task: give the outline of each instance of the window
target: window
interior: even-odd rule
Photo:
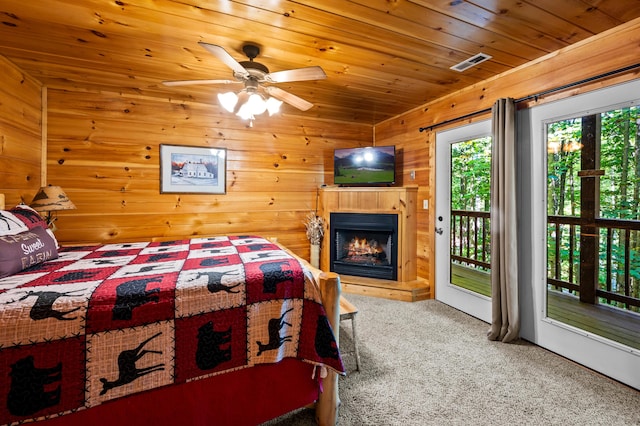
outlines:
[[[547,316],[575,325],[588,313],[574,310],[581,305],[572,302],[579,301],[583,303],[610,307],[635,313],[640,312],[640,155],[639,131],[640,109],[632,104],[546,123],[547,168]],[[627,344],[627,341],[597,327],[591,331]],[[587,315],[616,314],[620,311],[592,311]],[[635,347],[640,348],[640,342],[635,342]]]
[[[451,144],[451,221],[451,261],[450,280],[452,284],[489,297],[491,296],[490,270],[490,215],[491,137],[486,136],[472,139]]]

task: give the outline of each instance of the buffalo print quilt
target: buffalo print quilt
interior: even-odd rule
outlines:
[[[16,423],[30,419],[44,418],[93,406],[137,392],[265,363],[275,363],[289,356],[328,367],[342,374],[344,368],[313,277],[296,258],[269,241],[256,236],[230,236],[163,242],[148,242],[65,248],[60,249],[59,257],[0,280],[0,424]]]

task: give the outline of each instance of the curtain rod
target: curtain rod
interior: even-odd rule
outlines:
[[[604,78],[629,71],[640,67],[640,63],[621,68],[581,80],[534,94],[530,95],[514,100],[515,104],[532,99],[537,99],[542,96],[557,92],[588,83]],[[420,132],[433,129],[447,124],[459,121],[489,112],[491,111],[491,107],[483,109],[462,116],[447,120],[428,126],[419,128]]]

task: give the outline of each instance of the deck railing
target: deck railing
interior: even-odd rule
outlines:
[[[601,303],[640,312],[639,284],[640,286],[640,255],[638,251],[640,243],[640,221],[596,218],[594,220],[599,239],[598,262],[598,274],[595,293]],[[548,284],[554,288],[573,294],[579,294],[581,288],[594,284],[593,277],[580,277],[579,271],[580,261],[580,237],[582,221],[579,217],[567,216],[548,216]]]
[[[472,265],[481,270],[486,271],[490,269],[490,212],[485,212],[458,210],[451,210],[451,259],[463,265]]]
[[[639,288],[640,284],[640,221],[631,220],[595,219],[595,224],[599,237],[599,247],[597,255],[598,271],[597,280],[592,277],[580,277],[580,231],[582,222],[579,217],[567,216],[548,216],[548,262],[547,266],[548,276],[547,282],[550,288],[579,296],[581,287],[596,285],[595,294],[598,299],[597,303],[603,303],[625,309],[640,312]],[[451,210],[451,260],[459,264],[485,271],[490,271],[490,213],[461,210]]]

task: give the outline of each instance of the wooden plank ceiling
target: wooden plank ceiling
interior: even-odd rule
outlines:
[[[283,108],[283,114],[298,114],[335,120],[374,124],[631,20],[640,17],[640,0],[308,0],[304,1],[246,0],[0,0],[0,53],[49,87],[99,90],[136,93],[141,95],[215,103],[217,93],[243,86],[203,85],[168,87],[161,83],[165,80],[203,79],[233,79],[232,71],[209,52],[198,45],[199,41],[220,45],[238,61],[246,60],[241,47],[248,41],[261,46],[261,54],[256,60],[274,71],[318,65],[328,74],[326,80],[280,83],[276,86],[314,103],[314,107],[303,113],[288,105]],[[452,71],[450,67],[481,52],[493,58],[463,72]]]

